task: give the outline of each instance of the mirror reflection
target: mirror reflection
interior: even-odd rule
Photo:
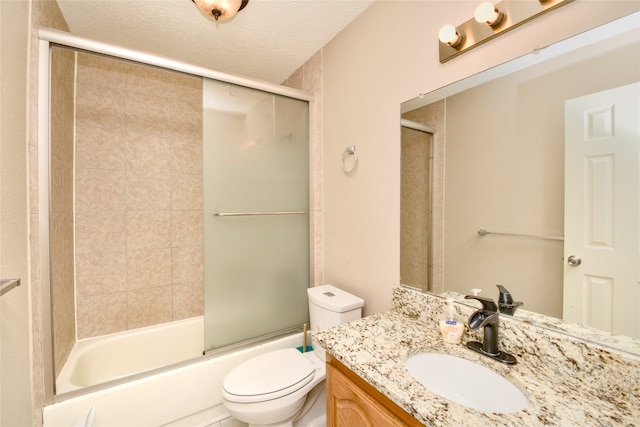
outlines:
[[[509,290],[514,300],[525,302],[519,310],[567,320],[625,336],[639,337],[638,258],[638,146],[640,142],[638,113],[628,110],[633,121],[623,123],[622,109],[638,107],[640,71],[640,37],[635,23],[623,30],[619,23],[611,23],[607,30],[597,32],[600,39],[546,59],[543,51],[486,73],[500,76],[487,81],[487,77],[475,76],[424,96],[402,103],[402,119],[433,128],[433,160],[424,164],[424,173],[433,177],[428,181],[410,178],[416,157],[409,151],[414,138],[402,132],[401,283],[435,293],[454,292],[461,295],[475,293],[498,300],[498,284]],[[415,192],[427,184],[431,209],[419,209],[413,201]],[[431,266],[429,275],[416,276],[413,270],[425,260]],[[607,147],[626,144],[633,154],[611,154]],[[416,246],[415,240],[426,224],[431,224],[428,239]],[[618,88],[624,101],[603,98],[601,93]],[[619,261],[609,257],[626,239],[628,251],[619,253]],[[585,151],[586,141],[591,140],[606,151]],[[621,168],[624,159],[632,160],[625,173]],[[625,136],[626,142],[613,141],[613,136]],[[623,266],[624,274],[613,270],[614,265]],[[594,102],[585,96],[600,93]],[[567,143],[576,136],[588,138]],[[561,43],[569,47],[571,40]]]

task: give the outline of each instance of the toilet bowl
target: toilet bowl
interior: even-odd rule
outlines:
[[[233,417],[254,427],[323,427],[326,407],[325,388],[326,369],[325,364],[324,349],[314,344],[314,351],[303,353],[293,348],[274,350],[244,361],[226,374],[222,386],[223,404]],[[360,318],[363,300],[330,285],[308,288],[311,328],[313,332]]]
[[[222,392],[225,406],[233,417],[247,423],[251,426],[291,426],[303,408],[315,402],[307,402],[307,397],[316,387],[315,395],[324,390],[324,381],[326,376],[325,365],[313,352],[301,353],[291,347],[266,353],[243,362],[227,374],[223,381]]]

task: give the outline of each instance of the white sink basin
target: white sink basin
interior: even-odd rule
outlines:
[[[499,413],[511,413],[520,411],[529,405],[525,396],[518,388],[502,376],[485,367],[470,361],[451,355],[435,353],[421,353],[409,357],[405,362],[405,366],[412,376],[432,392],[452,401],[480,411]]]

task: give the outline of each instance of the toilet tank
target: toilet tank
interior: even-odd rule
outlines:
[[[333,326],[359,319],[362,315],[362,308],[364,304],[364,300],[347,292],[335,287],[331,285],[323,285],[306,289],[308,293],[310,324],[312,333],[327,329]],[[321,360],[325,359],[325,351],[312,340],[314,351]]]

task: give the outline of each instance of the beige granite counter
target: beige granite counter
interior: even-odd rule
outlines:
[[[481,333],[467,331],[461,345],[443,343],[437,324],[446,302],[441,298],[401,287],[394,287],[394,304],[391,310],[373,315],[354,322],[314,334],[314,338],[333,356],[425,425],[432,426],[629,426],[640,425],[640,356],[596,346],[571,337],[501,316],[500,349],[514,355],[519,360],[516,365],[505,365],[467,349],[464,343],[468,340],[481,340]],[[510,414],[497,414],[478,411],[447,400],[431,392],[414,379],[402,365],[409,355],[424,351],[446,353],[474,361],[503,375],[524,392],[530,403],[529,407],[519,412]],[[456,304],[456,308],[462,316],[468,317],[474,311],[470,307]]]

